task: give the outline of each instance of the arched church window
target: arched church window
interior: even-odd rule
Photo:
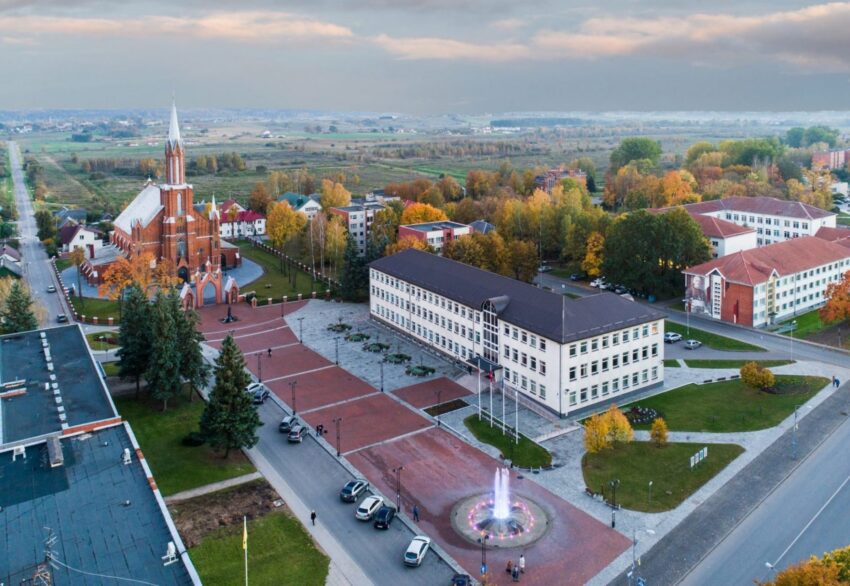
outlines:
[[[178,193],[177,198],[177,214],[178,216],[182,216],[184,215],[183,206],[183,195],[182,193]]]

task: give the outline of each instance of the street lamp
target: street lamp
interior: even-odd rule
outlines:
[[[652,491],[653,481],[649,481],[648,486],[648,501],[651,505],[651,501]]]
[[[792,361],[793,359],[793,342],[794,336],[793,338],[794,329],[795,331],[797,325],[797,321],[795,320],[791,322],[790,327],[791,325],[790,334],[790,357]]]
[[[291,392],[292,414],[295,415],[296,413],[296,396],[295,389],[297,384],[297,380],[295,380],[288,383],[290,387]]]
[[[481,568],[481,572],[482,577],[486,576],[487,572],[486,553],[486,541],[490,539],[490,535],[483,531],[482,530],[481,535],[477,540],[481,545],[482,557]]]
[[[797,457],[797,441],[798,419],[798,415],[799,405],[795,405],[794,412],[794,422],[792,439],[793,451],[793,457],[796,461]]]
[[[335,337],[334,339],[335,343],[335,364],[339,366],[339,337]]]
[[[383,359],[379,362],[380,370],[380,388],[381,392],[384,392],[384,359],[382,358]]]
[[[442,388],[436,388],[435,392],[437,399],[436,409],[437,413],[436,418],[437,422],[437,426],[441,425],[440,415],[440,411],[439,405],[441,404],[441,400]]]
[[[340,425],[342,421],[342,417],[337,417],[332,420],[335,425],[336,433],[336,437],[337,457],[340,457],[341,453],[340,444]]]
[[[401,510],[400,499],[400,474],[403,469],[404,471],[404,465],[391,469],[396,475],[396,481],[397,503],[397,509],[400,513]]]
[[[262,357],[262,353],[261,351],[256,354],[257,358],[258,368],[258,382],[262,382],[262,363],[261,359]]]
[[[620,482],[619,479],[615,479],[608,482],[612,489],[612,500],[611,504],[612,508],[612,514],[611,527],[614,528],[616,527],[616,523],[615,514],[617,506],[616,503],[616,489]]]
[[[304,317],[300,317],[298,318],[297,318],[299,322],[299,343],[303,344],[303,321]]]

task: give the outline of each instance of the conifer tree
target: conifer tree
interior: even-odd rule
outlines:
[[[152,338],[150,359],[146,373],[146,378],[151,393],[154,398],[163,402],[163,411],[167,410],[167,401],[178,393],[181,387],[181,380],[180,369],[181,363],[177,339],[177,325],[174,318],[176,305],[179,312],[179,300],[175,291],[167,293],[159,292],[151,309],[151,332]]]
[[[368,289],[368,268],[363,257],[360,256],[357,245],[353,238],[349,235],[347,239],[346,247],[344,253],[343,268],[340,280],[340,293],[343,299],[349,301],[359,301],[364,298]]]
[[[19,281],[15,281],[12,286],[8,295],[2,315],[2,329],[4,334],[14,333],[38,329],[38,322],[31,308],[32,302],[30,296],[24,287]]]
[[[151,332],[151,306],[143,291],[136,285],[132,285],[126,291],[126,298],[123,304],[123,312],[119,330],[119,343],[120,347],[117,352],[119,359],[119,373],[122,378],[133,378],[136,383],[136,398],[140,390],[140,380],[147,370],[150,361],[152,341]]]
[[[257,411],[253,404],[251,395],[244,390],[250,382],[250,377],[246,370],[244,357],[229,334],[223,341],[214,370],[215,383],[200,420],[200,431],[214,449],[224,449],[224,458],[227,458],[231,449],[248,448],[253,447],[258,441],[256,430],[261,424]]]
[[[203,334],[198,330],[199,318],[195,311],[182,311],[178,305],[176,309],[177,313],[174,317],[177,327],[177,344],[180,354],[180,374],[189,387],[189,399],[191,402],[195,389],[202,387],[207,384],[209,368],[204,359],[201,344],[204,340]]]

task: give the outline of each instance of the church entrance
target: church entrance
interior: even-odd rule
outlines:
[[[221,260],[220,258],[221,265],[221,269],[226,271],[227,267],[227,259],[225,254],[221,254]]]
[[[185,283],[189,281],[189,272],[187,267],[183,266],[178,269],[177,274],[178,278],[179,278]]]

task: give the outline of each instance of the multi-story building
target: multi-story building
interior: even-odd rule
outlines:
[[[472,234],[472,228],[468,225],[450,221],[438,221],[432,222],[399,226],[398,231],[398,237],[401,238],[406,236],[413,237],[426,242],[435,252],[441,252],[445,243],[457,239],[461,236]]]
[[[312,220],[322,209],[319,194],[306,195],[290,192],[286,192],[277,198],[278,202],[285,202],[289,204],[292,209],[307,216],[308,220]]]
[[[693,216],[703,215],[721,219],[742,226],[756,229],[756,246],[763,246],[805,236],[814,236],[821,227],[835,227],[837,214],[806,204],[799,202],[768,197],[750,197],[736,196],[723,199],[706,201],[682,206]]]
[[[822,305],[827,284],[839,281],[843,273],[850,269],[850,240],[831,241],[809,236],[744,251],[718,258],[685,270],[686,299],[691,311],[706,314],[714,318],[734,323],[758,327],[773,323],[807,311]]]
[[[375,214],[385,208],[384,204],[376,202],[364,202],[343,207],[337,207],[329,209],[331,213],[339,215],[344,219],[347,230],[357,244],[360,255],[365,254],[366,244],[370,231],[372,222]]]
[[[223,217],[220,223],[220,234],[222,238],[245,238],[262,235],[266,233],[266,219],[264,215],[250,210],[244,210],[233,214],[229,214]]]
[[[587,185],[587,177],[586,173],[580,170],[572,170],[574,169],[564,170],[559,168],[555,168],[547,171],[541,175],[535,176],[535,186],[547,192],[551,192],[553,188],[565,179],[569,178],[574,180],[585,186]]]
[[[828,169],[832,170],[844,168],[850,158],[850,151],[839,149],[840,150],[820,151],[812,154],[812,169]]]
[[[550,411],[563,416],[663,383],[664,315],[648,307],[607,292],[573,300],[531,285],[425,252],[409,249],[370,264],[370,313],[373,318],[457,361],[462,361],[490,376]]]

